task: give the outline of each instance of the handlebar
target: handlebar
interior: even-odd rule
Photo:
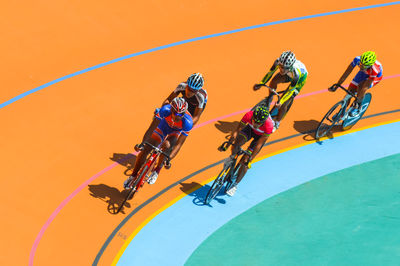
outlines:
[[[232,143],[228,141],[226,141],[217,149],[220,151],[226,151]],[[250,156],[251,156],[251,153],[249,151],[245,150],[244,150],[240,148],[239,152],[236,154],[239,155],[246,154]]]
[[[328,89],[329,91],[334,92],[336,91],[338,87],[345,91],[348,94],[357,99],[357,98],[354,93],[353,93],[341,85],[336,83],[334,84],[330,87]]]
[[[166,158],[166,160],[165,165],[166,165],[170,166],[170,162],[171,160],[169,156],[169,154],[168,154],[163,151],[158,147],[155,146],[148,142],[144,142],[145,145],[147,145],[152,148],[155,152],[163,154]]]
[[[225,151],[230,147],[228,146],[232,145],[232,142],[226,141],[224,142],[223,143],[219,148],[218,146],[218,150],[220,151]]]
[[[279,102],[281,98],[280,94],[282,94],[286,91],[285,90],[277,92],[275,89],[265,84],[258,84],[261,86],[267,87],[271,93],[272,93],[277,96],[278,100],[276,101]],[[269,95],[267,98],[270,97]],[[269,100],[272,101],[272,100],[273,99]],[[269,103],[268,104],[269,106]]]

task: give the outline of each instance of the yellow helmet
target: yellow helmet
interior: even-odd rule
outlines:
[[[375,63],[376,59],[376,55],[375,52],[371,51],[367,51],[362,54],[360,60],[361,58],[361,64],[363,64],[365,66],[371,66]]]

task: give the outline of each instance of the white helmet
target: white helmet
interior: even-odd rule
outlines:
[[[291,68],[296,61],[296,58],[294,53],[290,51],[284,51],[281,55],[278,60],[279,64],[280,64],[286,69],[287,69]]]

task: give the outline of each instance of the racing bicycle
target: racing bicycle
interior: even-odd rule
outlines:
[[[240,155],[246,154],[251,155],[247,150],[245,151],[240,149],[238,153],[233,158],[227,158],[229,159],[228,163],[224,163],[224,166],[222,170],[214,181],[209,190],[204,200],[204,204],[209,204],[218,194],[224,185],[225,184],[224,192],[228,191],[232,187],[235,182],[241,167],[245,166],[239,161],[238,165],[236,163]],[[226,151],[232,143],[226,140],[218,149],[220,151]]]
[[[316,131],[316,139],[319,139],[323,137],[328,134],[335,125],[340,126],[341,130],[347,130],[353,127],[362,117],[368,108],[370,104],[372,96],[370,93],[366,93],[359,108],[359,113],[354,116],[350,115],[353,109],[357,99],[356,95],[339,84],[335,84],[331,87],[331,91],[336,91],[339,87],[347,93],[344,98],[333,106],[325,115],[319,124]],[[349,103],[353,97],[354,99],[352,104]]]
[[[123,201],[119,207],[116,213],[119,213],[125,204],[128,200],[132,199],[136,192],[143,186],[145,182],[152,172],[153,169],[160,154],[163,154],[166,158],[165,166],[166,165],[170,168],[170,160],[169,155],[162,151],[161,148],[155,146],[147,142],[144,142],[144,145],[147,145],[152,148],[145,162],[139,170],[136,178],[132,178],[128,184],[130,188],[125,190],[127,193]]]

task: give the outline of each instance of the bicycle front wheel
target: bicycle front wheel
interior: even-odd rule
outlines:
[[[204,201],[205,204],[209,204],[216,196],[219,192],[224,184],[231,169],[232,165],[232,164],[228,166],[224,166],[223,170],[222,170],[214,181],[207,194]]]
[[[133,182],[134,183],[130,186],[133,188],[127,189],[128,193],[121,204],[120,205],[117,211],[118,214],[120,212],[127,201],[132,199],[140,187],[140,183],[141,183],[144,176],[147,172],[148,168],[148,165],[145,165],[140,171],[140,173]]]
[[[320,139],[321,138],[328,134],[331,129],[339,122],[340,118],[342,112],[341,112],[344,107],[345,101],[341,101],[337,103],[328,111],[319,124],[316,131],[316,139]]]

